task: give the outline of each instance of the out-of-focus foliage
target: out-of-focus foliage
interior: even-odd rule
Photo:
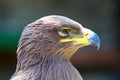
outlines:
[[[89,28],[95,31],[100,35],[102,42],[102,48],[104,49],[113,47],[111,45],[112,44],[113,46],[114,48],[115,44],[111,41],[115,41],[116,37],[115,34],[116,34],[113,26],[114,24],[114,13],[116,6],[115,7],[115,2],[112,0],[89,0],[91,1],[85,0],[45,0],[31,0],[27,1],[23,0],[10,0],[12,1],[5,0],[1,0],[0,3],[0,43],[0,50],[13,49],[15,50],[17,46],[19,35],[20,37],[21,32],[25,26],[29,23],[34,21],[34,20],[38,19],[43,16],[54,14],[66,16],[71,18],[79,22],[84,26]]]

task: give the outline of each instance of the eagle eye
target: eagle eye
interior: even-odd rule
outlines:
[[[63,27],[65,28],[60,28],[62,29],[58,30],[58,34],[63,37],[67,37],[71,31],[71,28],[67,27]]]

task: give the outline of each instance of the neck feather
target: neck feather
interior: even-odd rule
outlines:
[[[30,65],[27,67],[23,69],[25,70],[19,69],[18,68],[18,72],[17,70],[15,74],[17,76],[12,80],[18,80],[20,79],[25,80],[23,79],[27,80],[31,79],[32,80],[82,80],[82,78],[79,73],[69,61],[65,59],[58,57],[60,56],[54,56],[56,57],[52,57],[52,60],[50,57],[46,57],[45,59],[45,57],[41,57],[40,62],[36,63],[37,64]]]
[[[27,47],[26,45],[20,45],[18,48],[18,57],[17,57],[18,59],[16,71],[12,78],[10,79],[13,80],[20,80],[18,79],[25,80],[82,80],[82,78],[79,73],[70,62],[69,60],[72,55],[76,50],[77,52],[78,47],[74,48],[68,47],[70,48],[62,48],[60,49],[54,46],[55,47],[52,47],[57,49],[53,49],[48,47],[47,48],[43,45],[42,45],[38,47],[38,46],[36,47],[37,42],[33,42],[31,43],[27,43]],[[45,52],[50,52],[48,53]],[[69,56],[68,54],[69,52]],[[44,48],[41,48],[42,47]]]

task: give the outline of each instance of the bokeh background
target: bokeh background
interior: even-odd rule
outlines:
[[[73,56],[71,60],[72,62],[80,72],[84,79],[85,80],[120,80],[120,36],[119,38],[120,32],[120,4],[119,0],[0,0],[0,80],[7,80],[11,77],[15,70],[16,64],[16,52],[18,41],[20,37],[22,31],[25,26],[30,23],[41,17],[48,15],[52,15],[54,14],[66,16],[81,23],[83,26],[89,28],[94,31],[100,36],[101,42],[101,47],[99,51],[97,51],[95,47],[91,47],[89,46],[81,49]]]

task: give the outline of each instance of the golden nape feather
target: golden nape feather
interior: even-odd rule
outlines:
[[[97,46],[99,49],[100,45],[100,41],[98,35],[92,31],[88,29],[83,27],[82,25],[75,21],[63,16],[55,15],[49,15],[51,16],[46,16],[39,19],[34,22],[27,25],[22,33],[19,43],[17,51],[17,63],[16,70],[14,74],[11,78],[10,80],[83,80],[80,74],[72,64],[71,65],[70,59],[73,54],[80,48],[84,46],[90,45]]]

